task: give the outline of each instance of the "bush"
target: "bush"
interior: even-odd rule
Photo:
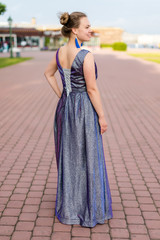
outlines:
[[[112,46],[113,50],[124,51],[126,51],[127,48],[127,44],[123,42],[116,42],[112,44]]]
[[[104,43],[100,44],[100,46],[101,48],[112,47],[112,44],[109,44]]]

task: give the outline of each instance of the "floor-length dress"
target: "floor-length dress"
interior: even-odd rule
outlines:
[[[87,90],[83,70],[83,62],[85,57],[89,50],[81,49],[76,55],[72,64],[71,69],[62,68],[58,56],[59,48],[56,53],[56,59],[63,86],[63,91],[61,97],[58,102],[56,109],[54,121],[54,134],[57,170],[58,171],[57,188],[55,214],[60,222],[64,224],[78,224],[85,227],[93,227],[97,224],[104,224],[106,220],[112,218],[112,202],[104,155],[102,136],[100,133],[100,126],[98,120],[98,116],[91,102]],[[96,62],[95,63],[95,69],[96,79],[98,78]]]

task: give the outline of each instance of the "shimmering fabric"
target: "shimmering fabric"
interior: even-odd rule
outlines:
[[[56,55],[57,64],[61,77],[63,85],[63,90],[62,95],[58,102],[55,114],[54,123],[54,131],[55,147],[58,175],[55,214],[61,223],[66,224],[79,224],[85,227],[93,227],[97,224],[104,224],[105,220],[112,218],[112,202],[108,179],[103,148],[102,136],[100,133],[100,126],[98,120],[98,116],[90,100],[86,87],[83,71],[83,62],[88,50],[82,49],[76,55],[72,64],[71,69],[63,69],[60,64],[58,57],[58,48]],[[95,74],[97,80],[97,67],[95,62]]]

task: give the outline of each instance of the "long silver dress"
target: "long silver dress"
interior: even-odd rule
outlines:
[[[86,55],[89,51],[85,49],[81,49],[76,55],[72,64],[71,69],[64,69],[60,64],[58,56],[59,48],[56,53],[56,59],[63,86],[63,91],[61,97],[58,102],[56,109],[54,121],[54,134],[56,158],[57,168],[58,172],[57,187],[55,214],[61,223],[66,224],[78,224],[85,227],[93,227],[97,224],[104,224],[105,220],[112,218],[112,202],[104,155],[102,136],[100,133],[100,126],[98,120],[98,116],[91,102],[87,91],[86,84],[83,72],[83,62]],[[95,61],[95,68],[96,80],[97,78],[97,67]]]

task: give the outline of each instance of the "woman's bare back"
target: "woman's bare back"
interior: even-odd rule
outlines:
[[[72,64],[75,58],[75,57],[80,50],[81,52],[81,49],[77,50],[76,48],[74,49],[73,47],[71,48],[67,46],[64,46],[60,47],[58,54],[59,61],[61,65],[61,67],[67,69],[71,69]]]

